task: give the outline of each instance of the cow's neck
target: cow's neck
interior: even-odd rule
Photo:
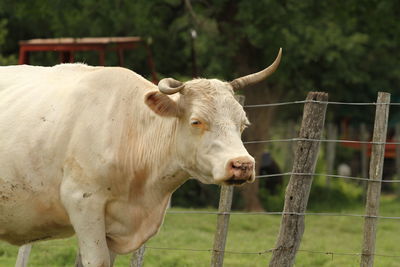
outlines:
[[[176,138],[178,120],[174,118],[167,118],[156,116],[150,116],[146,122],[140,125],[143,127],[138,128],[137,124],[127,125],[128,128],[123,131],[124,133],[122,140],[120,152],[123,172],[131,179],[132,186],[139,191],[145,188],[151,191],[156,190],[160,194],[170,194],[189,177],[181,168],[176,150],[177,143]]]
[[[152,123],[144,124],[148,129],[124,129],[125,134],[119,154],[120,169],[119,182],[115,180],[115,186],[123,185],[118,194],[120,197],[118,201],[112,201],[107,207],[107,236],[109,241],[108,245],[116,252],[125,253],[136,248],[156,233],[162,222],[168,202],[173,191],[187,179],[188,174],[180,168],[176,152],[176,121],[171,119],[159,121],[164,118],[153,118]]]

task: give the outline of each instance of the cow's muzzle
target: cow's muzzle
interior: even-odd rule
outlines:
[[[241,157],[235,158],[229,161],[228,161],[226,169],[227,169],[227,173],[226,177],[228,177],[229,178],[224,180],[224,183],[228,185],[241,185],[247,182],[253,182],[255,178],[254,173],[255,173],[254,168],[255,164],[254,163],[254,159],[250,157],[244,156],[246,157]]]

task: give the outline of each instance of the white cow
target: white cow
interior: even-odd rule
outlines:
[[[183,83],[171,78],[161,80],[158,87],[130,70],[117,67],[92,67],[81,64],[64,64],[53,67],[21,66],[0,67],[0,239],[19,245],[40,240],[67,237],[76,232],[84,266],[109,266],[109,249],[117,254],[132,252],[156,233],[162,223],[167,204],[173,192],[192,175],[204,183],[229,184],[240,184],[254,181],[254,159],[248,154],[241,141],[241,133],[248,123],[245,113],[240,105],[234,98],[233,90],[262,80],[274,72],[279,64],[282,51],[270,67],[258,73],[239,78],[229,83],[214,79],[197,79]]]

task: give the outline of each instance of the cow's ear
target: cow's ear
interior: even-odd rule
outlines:
[[[178,104],[169,97],[166,95],[160,92],[155,91],[153,92],[147,93],[145,97],[145,101],[146,105],[150,107],[155,113],[161,116],[178,117],[180,113],[179,111],[180,111]]]

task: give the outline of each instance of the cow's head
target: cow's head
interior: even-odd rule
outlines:
[[[236,79],[230,82],[226,82],[215,79],[195,79],[184,83],[170,78],[163,79],[158,83],[159,92],[151,92],[146,95],[145,102],[154,112],[161,116],[176,117],[178,122],[176,132],[177,152],[183,169],[204,183],[212,183],[234,185],[238,185],[248,182],[253,182],[255,178],[255,162],[253,157],[249,155],[241,140],[241,133],[247,126],[249,122],[242,107],[234,97],[234,91],[243,88],[248,85],[257,83],[263,80],[275,71],[280,62],[281,54],[281,49],[276,59],[269,67],[259,72]]]

